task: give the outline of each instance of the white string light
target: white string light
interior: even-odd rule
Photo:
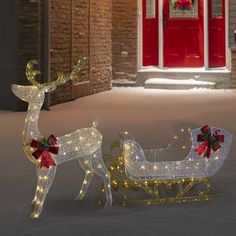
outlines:
[[[161,149],[143,150],[139,144],[132,138],[129,138],[133,136],[127,133],[121,133],[121,140],[123,144],[123,152],[125,163],[125,169],[127,176],[134,180],[145,180],[168,179],[191,178],[196,178],[209,177],[215,175],[219,171],[226,159],[228,155],[232,139],[232,135],[227,132],[219,128],[211,127],[211,133],[216,133],[220,135],[224,135],[224,141],[221,145],[220,149],[216,151],[212,151],[209,159],[201,156],[195,152],[195,147],[199,146],[199,141],[198,143],[197,137],[201,132],[201,128],[195,129],[191,131],[192,148],[186,158],[181,161],[170,161],[158,160],[163,153],[163,149],[167,154],[171,149],[173,149],[174,145],[169,144],[165,151],[163,148]],[[184,144],[181,149],[185,150],[187,148]],[[177,140],[179,136],[174,136],[173,139]],[[156,161],[148,161],[154,157]],[[181,128],[180,132],[182,133],[186,130],[182,129]]]
[[[73,159],[78,159],[80,164],[86,173],[82,187],[76,199],[82,199],[85,195],[94,173],[101,177],[104,182],[104,186],[107,199],[106,205],[112,205],[112,198],[110,184],[110,176],[109,172],[104,164],[101,153],[102,135],[96,128],[97,122],[93,123],[92,127],[80,129],[70,134],[57,138],[57,142],[56,144],[59,149],[58,155],[50,154],[56,166],[51,166],[48,168],[40,166],[42,159],[40,157],[37,161],[32,154],[35,150],[31,146],[32,139],[40,142],[43,138],[38,128],[38,122],[39,116],[45,97],[45,93],[54,90],[58,86],[70,80],[77,79],[77,75],[80,70],[84,60],[79,60],[78,63],[70,75],[66,76],[62,73],[58,73],[58,79],[53,82],[42,84],[38,83],[35,79],[36,75],[40,73],[39,71],[34,71],[33,68],[37,61],[32,61],[27,64],[26,71],[26,76],[33,86],[28,86],[12,85],[12,90],[15,95],[21,99],[29,103],[28,110],[23,133],[23,149],[26,155],[36,166],[36,168],[38,179],[34,200],[32,202],[33,208],[32,217],[37,218],[41,214],[44,202],[47,194],[54,179],[56,171],[58,165]]]

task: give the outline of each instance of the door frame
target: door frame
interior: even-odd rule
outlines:
[[[143,13],[142,6],[142,0],[138,0],[138,54],[138,69],[147,68],[143,66],[143,28],[142,17]],[[159,65],[157,68],[161,69],[160,70],[164,69],[164,62],[163,58],[164,54],[163,49],[163,41],[164,37],[163,32],[163,0],[158,0],[158,5],[159,13],[158,11],[159,23],[159,46],[158,44],[159,50]],[[229,0],[225,0],[225,21],[226,53],[225,51],[226,57],[226,65],[223,69],[229,70],[230,68],[230,59],[229,38],[229,17],[228,19],[229,13]],[[206,71],[209,70],[214,70],[214,68],[209,68],[209,57],[208,36],[208,11],[204,11],[204,68]],[[204,1],[204,9],[208,9],[208,1]],[[195,70],[197,69],[196,67]]]

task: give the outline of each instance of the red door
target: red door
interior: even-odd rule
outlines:
[[[143,0],[143,66],[157,66],[158,64],[158,0]]]
[[[225,37],[225,0],[209,0],[208,14],[209,16],[209,67],[224,67],[226,64],[226,60],[225,56],[226,52]]]
[[[203,0],[196,0],[192,1],[194,6],[190,9],[180,9],[176,7],[168,0],[164,0],[163,13],[163,21],[164,43],[164,67],[204,67],[204,29],[203,6]]]

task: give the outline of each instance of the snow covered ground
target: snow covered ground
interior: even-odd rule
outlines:
[[[103,236],[112,235],[123,235],[148,236],[157,235],[166,236],[191,235],[225,236],[236,235],[236,161],[235,157],[236,149],[234,139],[229,157],[219,173],[212,178],[218,189],[224,192],[224,197],[207,202],[201,202],[172,205],[164,205],[144,207],[135,205],[126,208],[114,205],[111,209],[106,209],[96,206],[94,193],[99,179],[95,176],[86,199],[80,202],[73,200],[80,188],[84,175],[83,170],[78,166],[76,161],[72,161],[59,166],[54,183],[47,197],[42,215],[38,220],[29,219],[30,211],[30,203],[33,197],[36,180],[35,168],[25,157],[21,149],[21,134],[26,113],[22,112],[19,113],[0,111],[0,125],[1,129],[0,146],[1,153],[0,160],[0,235],[42,235],[77,235],[86,236],[99,235]],[[53,106],[50,112],[42,110],[39,124],[41,132],[46,136],[52,133],[57,136],[63,135],[79,128],[91,126],[93,119],[99,118],[100,122],[98,127],[104,136],[103,152],[108,154],[110,144],[118,138],[118,132],[126,130],[132,133],[145,148],[164,146],[168,143],[173,135],[174,130],[178,130],[183,127],[200,127],[206,124],[223,128],[227,130],[236,136],[236,90],[200,90],[182,91],[148,90],[141,88],[115,88],[110,91],[79,99],[70,103]]]

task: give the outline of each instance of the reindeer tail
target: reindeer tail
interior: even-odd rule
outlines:
[[[99,119],[97,118],[95,118],[92,125],[93,128],[97,128],[97,127],[99,124]]]

